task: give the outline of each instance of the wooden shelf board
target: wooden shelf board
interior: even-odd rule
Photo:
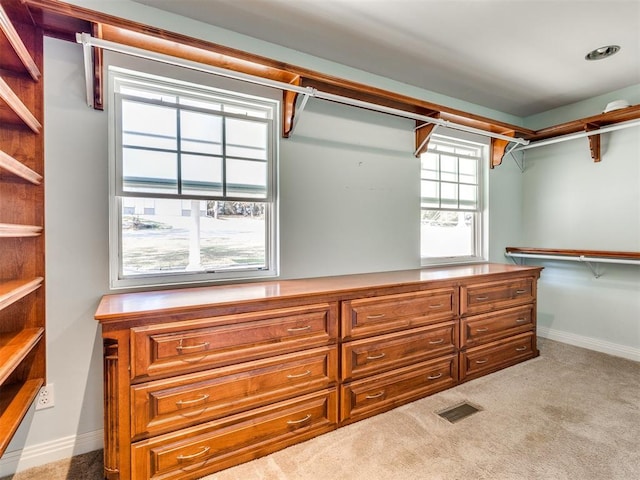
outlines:
[[[25,329],[16,332],[0,333],[0,385],[4,382],[20,363],[31,351],[37,344],[43,336],[44,332],[44,327]]]
[[[640,252],[611,251],[593,250],[565,249],[536,248],[520,247],[506,247],[505,251],[509,253],[537,254],[544,255],[575,256],[595,257],[619,259],[636,259],[640,260]]]
[[[8,171],[15,175],[36,185],[41,184],[43,177],[14,158],[1,150],[0,151],[0,168]]]
[[[45,380],[41,378],[27,380],[23,383],[12,385],[2,387],[2,393],[0,393],[0,425],[2,425],[0,432],[0,457],[3,455],[12,438],[37,395]]]
[[[13,280],[0,282],[0,310],[4,309],[40,287],[43,281],[43,277],[38,277],[28,280]]]
[[[28,225],[10,224],[0,223],[0,237],[8,237],[12,238],[23,237],[33,237],[41,235],[43,229],[44,228],[40,226]]]
[[[0,77],[0,98],[34,133],[40,133],[42,129],[42,126],[38,120],[24,104],[2,77]]]
[[[629,107],[576,120],[569,122],[548,127],[536,131],[534,135],[527,137],[530,141],[536,141],[585,131],[587,126],[600,127],[633,120],[640,118],[640,105],[635,105]]]
[[[0,5],[0,29],[4,34],[9,44],[24,66],[26,70],[36,82],[41,77],[41,73],[32,57],[12,23],[2,5]]]

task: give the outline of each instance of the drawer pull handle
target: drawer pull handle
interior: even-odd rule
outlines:
[[[476,331],[478,333],[486,332],[490,329],[487,327],[480,327],[482,328],[477,328]]]
[[[305,372],[298,374],[289,374],[288,373],[287,378],[292,379],[301,378],[307,376],[311,374],[311,372],[310,370],[306,370]]]
[[[366,358],[366,360],[375,360],[383,358],[386,354],[384,352],[377,355],[372,355],[374,356],[368,355]]]
[[[386,391],[382,391],[376,394],[370,395],[366,395],[366,397],[365,397],[367,400],[379,398],[383,396],[385,392]]]
[[[521,352],[519,351],[523,351],[527,350],[527,346],[520,346],[522,347],[518,347],[514,350]]]
[[[382,318],[386,315],[383,313],[381,314],[379,314],[367,315],[367,319],[377,319]]]
[[[478,301],[482,301],[487,300],[490,298],[487,296],[480,296],[476,297],[477,302]]]
[[[433,309],[440,308],[444,305],[441,303],[437,304],[429,305],[428,309],[429,308]]]
[[[441,371],[440,373],[433,375],[428,376],[427,379],[430,380],[434,380],[442,377],[443,375],[443,373]]]
[[[527,292],[527,290],[525,289],[517,289],[516,292],[517,295],[523,294]]]
[[[182,406],[195,404],[200,402],[204,402],[209,398],[209,394],[203,394],[202,396],[196,399],[190,400],[182,400],[176,401],[176,405],[179,407],[183,407]]]
[[[287,331],[290,332],[297,332],[309,330],[311,329],[311,325],[307,325],[303,327],[295,327],[287,328]]]
[[[516,318],[516,323],[523,323],[527,321],[527,319],[525,318],[518,318],[517,320]]]
[[[435,345],[444,343],[444,338],[441,338],[437,340],[432,340],[428,342],[431,345]]]
[[[305,422],[312,418],[312,416],[311,414],[307,414],[306,416],[299,420],[289,420],[288,419],[287,424],[291,425],[300,424]]]
[[[191,460],[202,456],[207,454],[210,450],[210,447],[206,446],[204,446],[201,451],[188,455],[179,455],[175,458],[179,461],[182,461]]]
[[[209,342],[203,342],[203,343],[195,345],[188,346],[184,346],[180,343],[177,347],[176,345],[176,350],[180,353],[181,353],[187,350],[203,349],[207,349],[209,345]]]
[[[483,364],[488,362],[488,359],[482,359],[480,360],[476,360],[475,363],[478,364]]]

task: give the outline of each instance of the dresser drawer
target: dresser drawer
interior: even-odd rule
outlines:
[[[534,305],[527,305],[527,306],[501,310],[494,313],[473,316],[461,319],[461,331],[460,348],[472,347],[477,345],[520,333],[524,333],[533,329],[535,321]]]
[[[337,382],[338,348],[334,346],[313,349],[219,368],[141,384],[131,387],[131,399],[132,439],[138,439],[159,434],[233,414],[273,402],[327,388]]]
[[[341,344],[341,379],[345,381],[358,378],[427,360],[435,357],[447,355],[455,352],[458,335],[458,322],[450,321],[440,324],[412,329],[408,331],[398,332],[348,342]]]
[[[461,315],[467,315],[487,312],[502,308],[506,308],[535,301],[536,291],[536,280],[532,277],[520,277],[513,280],[475,284],[461,287],[460,298],[460,311]]]
[[[167,376],[252,360],[336,342],[337,334],[337,307],[332,304],[317,304],[308,306],[218,317],[131,328],[132,380],[154,376]]]
[[[536,339],[534,331],[529,333],[520,334],[508,339],[500,340],[482,346],[469,349],[460,353],[460,381],[469,380],[537,356]]]
[[[457,290],[453,288],[444,288],[442,289],[429,290],[407,293],[381,296],[370,298],[345,301],[342,304],[342,339],[348,339],[374,335],[435,323],[454,318],[457,314]]]
[[[341,409],[340,418],[341,422],[350,422],[374,415],[418,399],[430,394],[452,387],[456,384],[458,373],[457,355],[449,355],[448,357],[421,363],[391,371],[361,380],[357,380],[341,386]]]
[[[206,475],[255,458],[308,439],[336,428],[337,424],[337,393],[335,388],[274,404],[179,431],[134,443],[131,448],[133,480],[200,478]]]

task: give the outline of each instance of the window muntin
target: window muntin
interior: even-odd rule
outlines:
[[[443,263],[459,263],[483,260],[482,229],[482,173],[486,149],[484,145],[469,141],[434,134],[430,141],[428,151],[421,155],[421,256],[423,265]]]
[[[112,227],[112,288],[272,276],[277,274],[275,183],[278,105],[276,101],[233,93],[114,68],[109,71],[114,106],[111,124],[113,128]]]

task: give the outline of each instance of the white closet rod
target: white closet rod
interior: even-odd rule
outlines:
[[[283,90],[296,92],[304,95],[393,115],[434,124],[445,127],[489,137],[510,141],[524,146],[529,144],[528,140],[508,136],[458,124],[446,120],[438,119],[351,98],[320,91],[311,87],[301,87],[283,82],[221,68],[165,54],[158,53],[127,45],[96,38],[86,33],[76,33],[76,42],[82,44],[85,50],[85,70],[87,90],[87,99],[90,107],[93,103],[92,78],[92,69],[86,63],[90,57],[87,53],[89,47],[95,47],[190,69],[194,70]]]
[[[577,256],[559,255],[536,254],[516,253],[508,252],[504,254],[509,257],[546,259],[582,262],[608,263],[615,264],[621,264],[640,265],[640,260],[628,259],[607,258],[603,257],[593,257],[582,255]]]
[[[511,152],[515,152],[529,149],[553,144],[569,140],[577,139],[608,132],[636,126],[640,126],[640,120],[633,120],[631,121],[623,122],[608,126],[602,127],[596,130],[575,133],[552,138],[535,142],[532,142],[526,145],[517,146],[509,151]]]

